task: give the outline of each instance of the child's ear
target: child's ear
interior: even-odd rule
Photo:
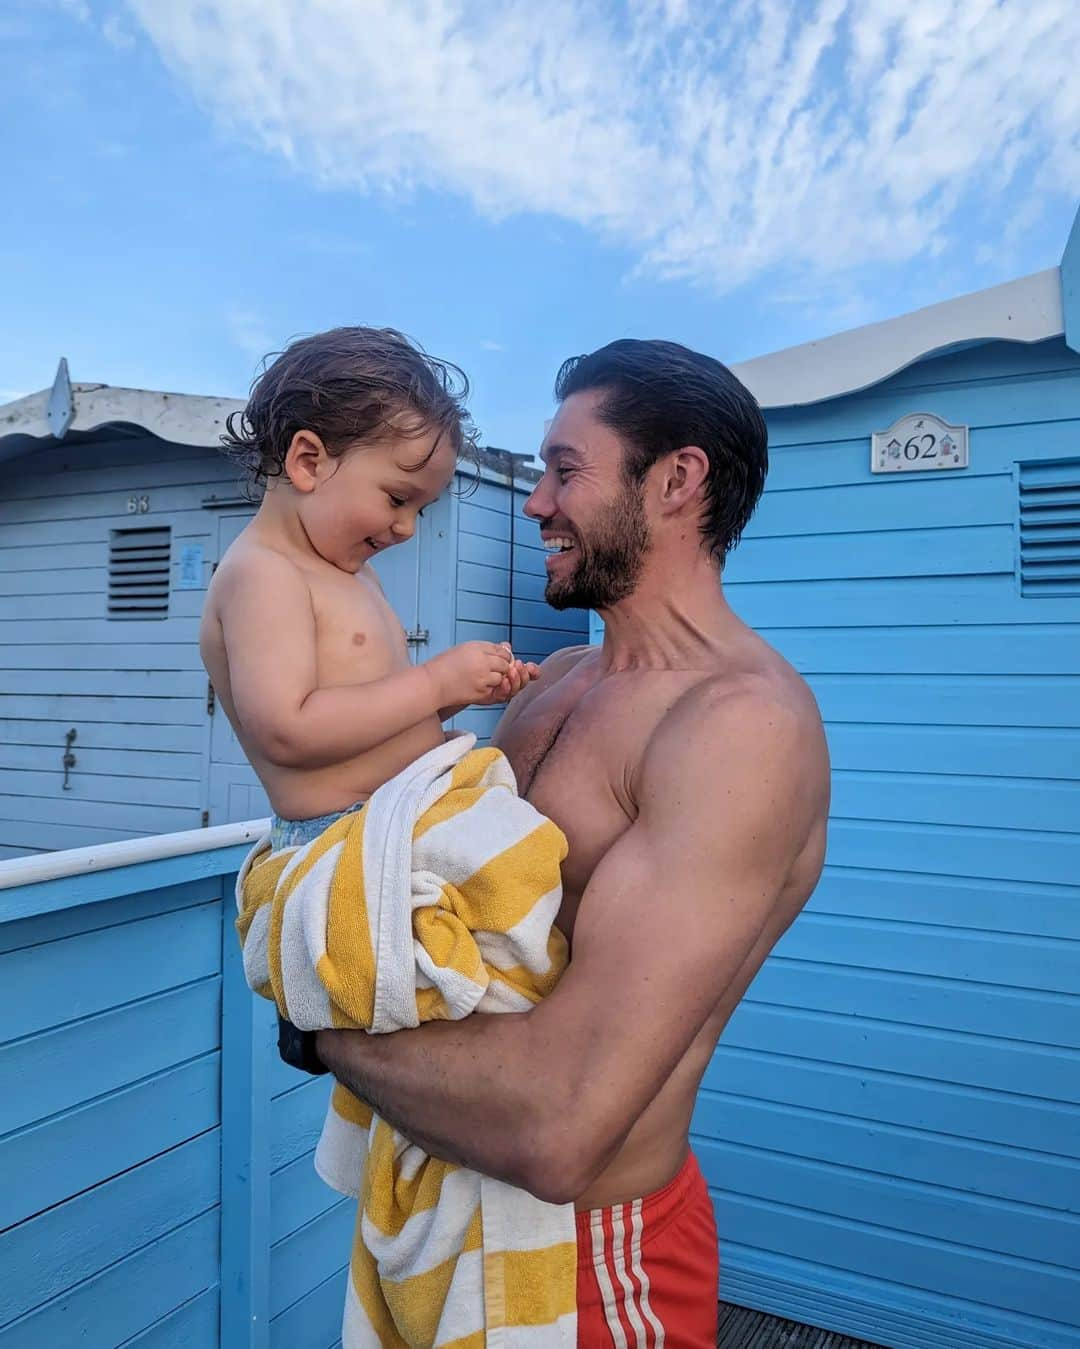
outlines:
[[[285,476],[296,490],[307,493],[312,492],[326,475],[329,456],[321,439],[314,432],[302,429],[294,434],[284,460]]]

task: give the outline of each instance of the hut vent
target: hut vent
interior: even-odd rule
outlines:
[[[170,527],[120,529],[112,531],[110,539],[109,562],[108,616],[112,619],[159,619],[168,617],[170,584],[171,532]]]
[[[1080,458],[1046,463],[1020,463],[1019,471],[1020,577],[1022,595],[1034,597],[1080,596]]]

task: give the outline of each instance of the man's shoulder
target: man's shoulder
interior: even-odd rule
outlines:
[[[738,671],[708,672],[688,687],[657,722],[644,755],[654,766],[669,770],[673,757],[678,762],[689,757],[730,763],[733,756],[761,763],[768,756],[794,754],[813,756],[824,753],[824,738],[820,714],[814,696],[801,676],[780,657],[759,666]]]
[[[560,677],[578,664],[581,659],[591,653],[595,653],[597,648],[588,644],[562,648],[550,654],[540,665],[541,677],[550,681]]]

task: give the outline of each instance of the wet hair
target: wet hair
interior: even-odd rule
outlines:
[[[686,446],[699,446],[709,459],[700,527],[703,542],[719,566],[737,543],[763,491],[768,465],[766,424],[756,400],[728,368],[716,360],[670,341],[621,339],[588,354],[568,359],[559,370],[554,391],[559,403],[576,393],[600,389],[605,394],[598,408],[599,419],[619,436],[624,446],[623,472],[628,482],[640,485],[651,467],[663,457]]]
[[[456,456],[474,457],[476,433],[465,405],[469,390],[468,379],[457,366],[430,356],[396,330],[364,327],[341,327],[294,341],[271,361],[253,382],[246,408],[228,416],[221,442],[226,451],[244,465],[253,486],[259,488],[284,473],[285,458],[296,432],[306,429],[318,435],[332,457],[389,433],[416,437],[433,428],[450,441]]]

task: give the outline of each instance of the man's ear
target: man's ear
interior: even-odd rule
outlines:
[[[667,456],[657,467],[660,471],[659,491],[661,509],[667,513],[677,513],[699,497],[702,487],[709,475],[710,465],[705,451],[697,446],[685,446]]]
[[[286,453],[283,464],[285,475],[295,489],[306,494],[312,492],[326,476],[330,458],[320,437],[310,430],[302,429],[295,433]]]

